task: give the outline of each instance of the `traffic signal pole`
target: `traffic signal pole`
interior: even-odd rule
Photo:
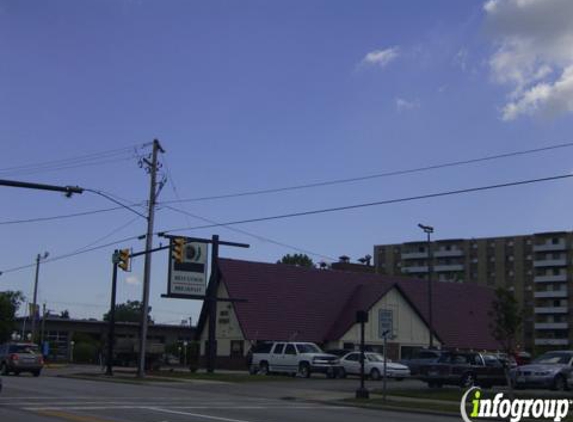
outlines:
[[[113,375],[113,359],[115,336],[115,320],[116,300],[117,278],[117,272],[119,257],[119,251],[115,249],[112,260],[113,264],[112,279],[112,288],[110,308],[109,319],[108,337],[107,360],[107,366],[106,375],[111,376]]]

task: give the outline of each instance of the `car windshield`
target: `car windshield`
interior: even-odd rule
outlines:
[[[367,359],[373,362],[383,362],[384,360],[384,356],[378,353],[368,353],[367,355]],[[390,362],[391,362],[390,358],[385,361]]]
[[[35,345],[27,345],[23,344],[25,345],[10,345],[9,348],[9,352],[12,353],[30,353],[34,354],[38,353],[38,347]]]
[[[299,353],[322,353],[322,352],[316,345],[312,344],[296,344],[296,347]]]
[[[535,359],[533,363],[540,364],[568,364],[573,354],[554,352],[549,352],[551,353],[546,353]]]

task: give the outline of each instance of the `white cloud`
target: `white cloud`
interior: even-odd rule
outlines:
[[[420,108],[421,105],[419,100],[417,99],[410,101],[399,97],[395,99],[396,108],[398,112],[399,112],[407,111],[415,109]]]
[[[458,51],[453,60],[454,64],[460,67],[462,71],[466,71],[468,67],[468,63],[469,53],[467,49],[463,48]]]
[[[390,63],[396,59],[399,55],[399,49],[396,45],[395,47],[388,48],[383,50],[375,50],[369,53],[362,59],[361,64],[370,65],[376,65],[382,68],[386,67]]]
[[[133,275],[126,277],[125,282],[126,284],[133,285],[141,285],[141,283],[137,276]]]
[[[503,107],[502,116],[504,120],[513,120],[522,115],[535,115],[552,116],[573,111],[570,97],[572,93],[573,73],[573,0],[489,0],[484,5],[487,31],[493,37],[496,49],[489,62],[493,78],[497,83],[510,85],[512,89],[509,94],[507,104]]]

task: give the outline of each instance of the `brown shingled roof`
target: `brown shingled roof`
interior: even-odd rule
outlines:
[[[427,283],[423,280],[396,278],[382,275],[313,269],[280,264],[273,264],[226,259],[219,259],[222,278],[231,298],[248,300],[234,303],[235,310],[244,335],[248,340],[292,340],[322,342],[339,339],[354,323],[357,310],[367,310],[375,304],[392,288],[397,287],[425,322],[428,316]],[[489,333],[489,312],[494,295],[493,290],[476,285],[434,282],[433,318],[435,331],[444,346],[453,348],[496,349],[498,345]]]

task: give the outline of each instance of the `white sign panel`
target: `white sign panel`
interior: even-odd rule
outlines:
[[[188,296],[205,295],[207,282],[207,264],[208,248],[207,243],[192,242],[184,245],[182,261],[178,262],[173,258],[173,254],[170,254],[169,280],[168,287],[168,296]],[[173,240],[171,240],[171,245],[173,249]]]

